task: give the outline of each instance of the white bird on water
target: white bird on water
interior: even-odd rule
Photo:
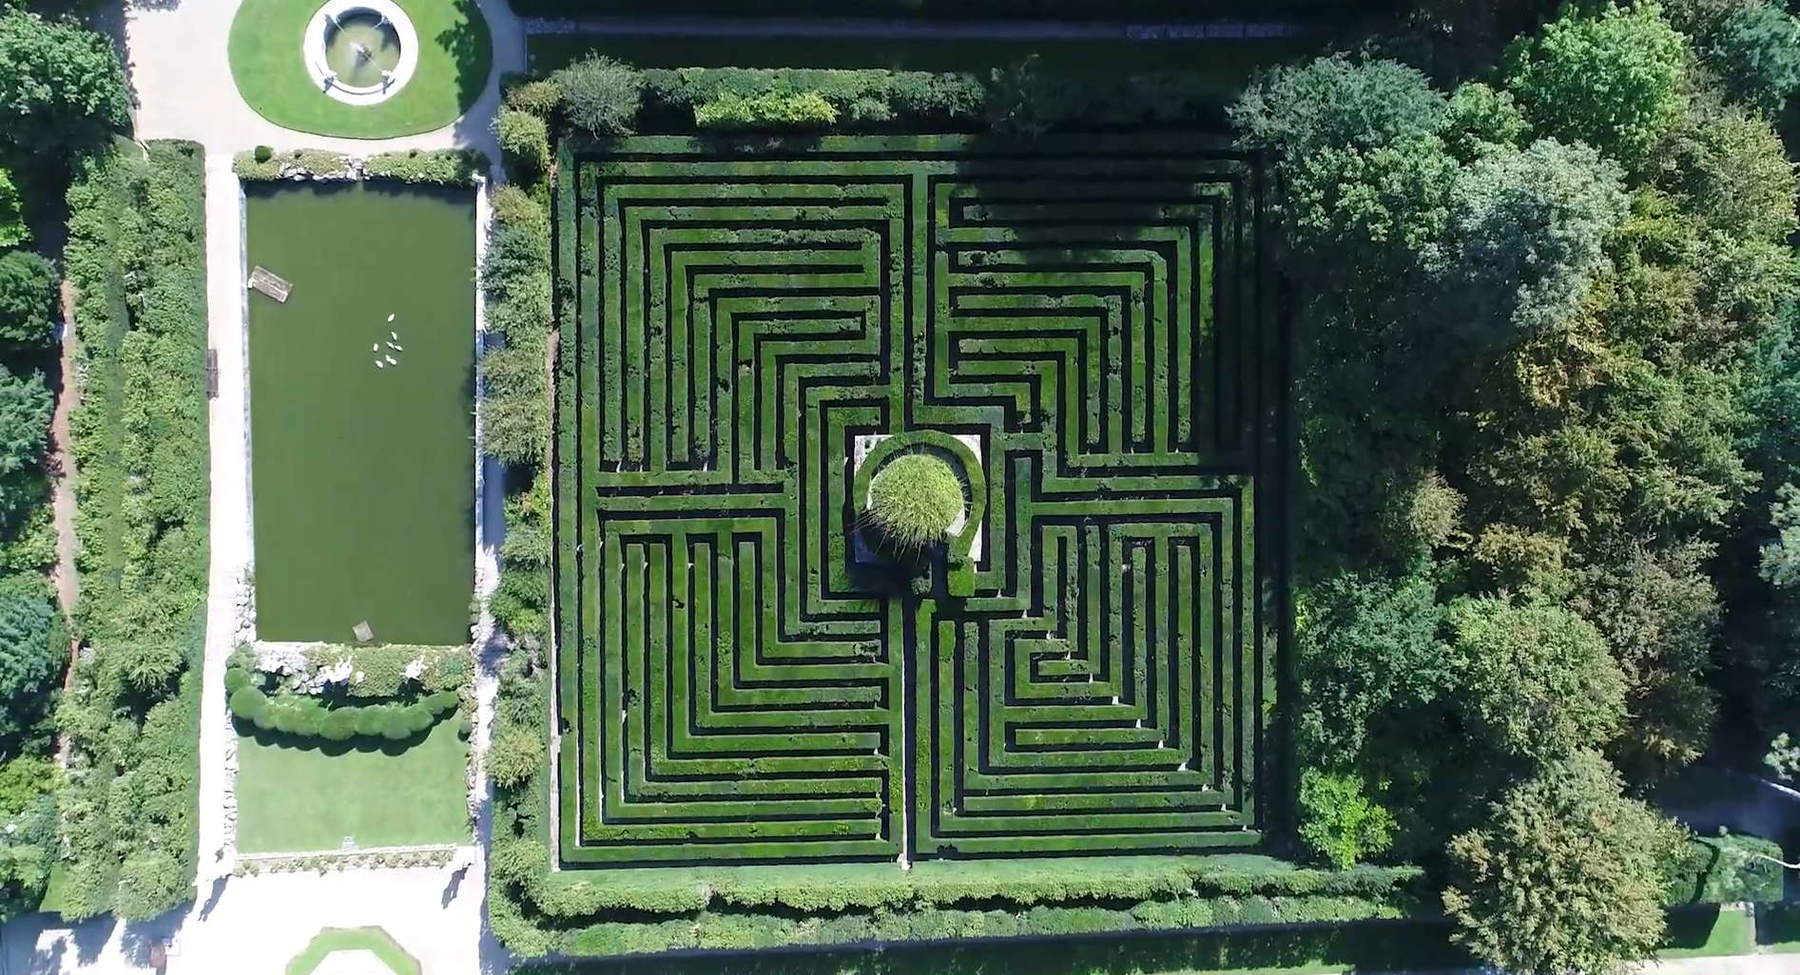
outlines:
[[[397,365],[397,360],[391,355],[385,356],[387,364],[393,364]]]
[[[379,344],[372,344],[372,352],[377,352],[381,349]]]
[[[385,368],[386,363],[378,359],[374,363],[378,369]]]
[[[390,330],[390,339],[396,341],[398,340],[397,332]]]
[[[403,351],[403,347],[395,342],[390,341],[385,343],[388,347],[397,351]]]
[[[387,322],[393,322],[396,317],[396,313],[390,313],[387,317]]]

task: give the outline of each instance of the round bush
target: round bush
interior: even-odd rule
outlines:
[[[434,718],[448,713],[455,709],[460,703],[460,695],[454,691],[442,691],[431,695],[423,700],[430,713]]]
[[[539,737],[526,729],[510,727],[499,733],[489,747],[486,764],[490,778],[498,785],[504,788],[514,787],[527,782],[543,762],[545,747]]]
[[[250,686],[253,682],[251,675],[242,669],[232,667],[227,670],[224,679],[224,685],[228,695],[234,695],[240,690]]]
[[[627,134],[633,129],[642,99],[642,79],[639,73],[627,65],[601,55],[593,55],[558,71],[554,81],[561,88],[568,121],[597,135]]]
[[[254,148],[253,155],[254,161],[258,163],[264,163],[268,162],[272,159],[274,152],[272,147],[265,145],[259,145]]]
[[[345,741],[355,736],[357,732],[357,708],[338,708],[327,711],[321,723],[320,734],[329,741]]]
[[[320,735],[327,710],[313,700],[296,700],[292,704],[288,733],[311,738]]]
[[[252,722],[263,728],[262,719],[269,705],[269,699],[265,693],[254,686],[244,686],[231,693],[228,699],[229,708],[235,716]]]
[[[504,157],[520,173],[531,176],[545,172],[549,168],[550,154],[548,127],[543,118],[521,110],[502,109],[493,126]]]
[[[394,709],[386,705],[372,705],[355,708],[355,730],[357,734],[374,737],[381,735],[387,724],[387,714]]]
[[[965,509],[962,483],[948,463],[933,455],[920,452],[899,456],[882,468],[869,483],[869,515],[889,540],[901,548],[916,549],[940,539]]]

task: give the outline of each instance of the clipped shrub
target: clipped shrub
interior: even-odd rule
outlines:
[[[449,149],[427,150],[414,149],[377,154],[367,159],[363,166],[363,173],[370,178],[387,178],[403,182],[458,186],[472,186],[475,178],[486,174],[489,162],[482,153],[468,149]]]
[[[345,741],[357,735],[357,708],[335,708],[326,712],[320,726],[320,735],[330,741]]]
[[[697,127],[727,129],[824,127],[836,123],[837,109],[817,91],[795,92],[770,91],[747,96],[727,91],[694,106],[694,120]]]
[[[868,515],[889,542],[903,549],[917,549],[940,539],[964,510],[965,503],[962,485],[955,471],[941,459],[928,453],[916,452],[897,457],[880,469],[869,483]]]
[[[223,683],[228,695],[232,695],[254,683],[254,679],[248,671],[235,667],[229,667],[226,672]]]
[[[633,130],[642,100],[643,81],[639,73],[626,65],[601,55],[591,55],[560,70],[554,77],[554,84],[560,88],[567,118],[573,124],[600,136],[626,134]]]
[[[262,718],[270,703],[268,696],[259,688],[246,685],[230,693],[228,705],[232,713],[239,718],[262,726]]]
[[[388,714],[393,709],[387,705],[369,705],[355,709],[354,725],[357,734],[372,737],[381,736],[389,725]]]
[[[564,94],[561,85],[553,79],[539,79],[521,83],[509,88],[504,98],[505,108],[528,113],[548,120],[562,105]]]
[[[551,157],[548,125],[542,117],[520,110],[507,108],[500,111],[495,119],[494,128],[505,162],[510,172],[523,177],[534,177],[548,170]]]
[[[260,163],[266,163],[272,159],[274,152],[272,147],[265,145],[257,145],[253,151],[253,157],[255,162]]]
[[[545,746],[543,741],[528,729],[508,727],[498,733],[489,747],[486,766],[491,779],[502,788],[512,788],[527,782],[539,769],[545,759]]]

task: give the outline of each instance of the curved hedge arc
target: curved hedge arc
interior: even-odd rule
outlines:
[[[671,137],[624,139],[561,170],[558,263],[574,294],[563,309],[558,528],[559,859],[565,866],[751,863],[1195,851],[1256,846],[1266,825],[1264,723],[1273,705],[1276,562],[1262,537],[1280,525],[1280,398],[1270,282],[1260,251],[1261,176],[1255,164],[1207,140],[1095,138],[1020,146],[957,137],[823,138],[791,146]],[[961,596],[939,579],[907,589],[852,566],[846,539],[857,515],[848,455],[858,434],[977,435],[985,541]]]

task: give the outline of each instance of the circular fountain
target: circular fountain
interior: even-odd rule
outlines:
[[[307,28],[304,56],[309,71],[320,90],[337,100],[354,104],[375,104],[397,93],[410,79],[418,62],[418,38],[409,17],[391,0],[330,0],[314,15]]]

